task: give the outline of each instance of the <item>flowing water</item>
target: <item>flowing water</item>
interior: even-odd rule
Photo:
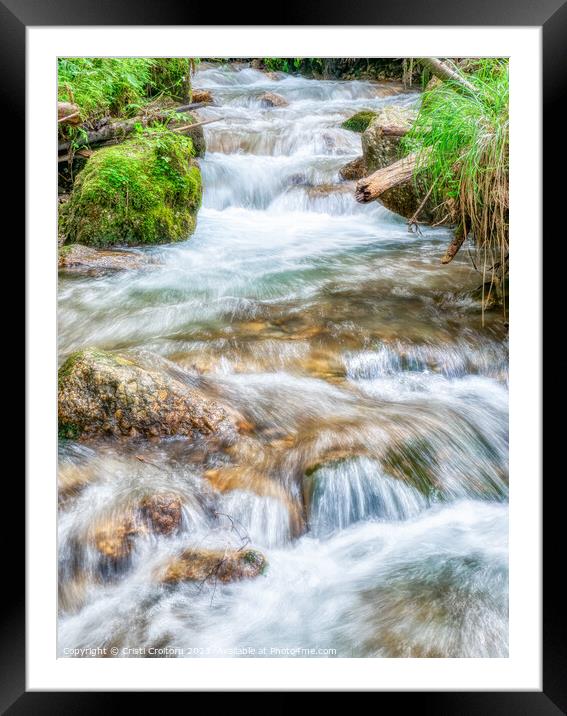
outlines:
[[[152,351],[174,363],[178,372],[241,412],[252,428],[231,448],[183,439],[60,444],[60,587],[59,650],[62,655],[105,646],[131,656],[140,648],[159,656],[409,656],[474,657],[507,655],[507,356],[505,330],[496,314],[481,328],[478,306],[461,291],[479,283],[465,255],[444,268],[438,263],[450,236],[445,229],[423,228],[421,235],[409,232],[404,220],[377,204],[357,205],[349,183],[339,184],[339,167],[361,154],[360,135],[339,128],[342,121],[360,109],[416,104],[418,94],[370,82],[319,81],[285,75],[270,78],[253,69],[203,67],[196,75],[195,86],[210,89],[217,103],[201,111],[202,118],[223,118],[206,126],[207,152],[201,162],[205,195],[196,232],[187,242],[147,249],[155,263],[142,270],[88,277],[62,276],[59,291],[59,344],[62,361],[71,351],[90,345],[109,350]],[[231,583],[162,585],[155,578],[156,571],[187,546],[239,549],[246,542],[263,552],[270,566],[261,577]],[[142,532],[132,537],[128,558],[117,563],[103,556],[96,535],[101,526],[122,529],[134,505],[151,493],[175,494],[182,505],[180,530],[170,536]],[[286,97],[290,105],[264,109],[258,97],[267,90]]]

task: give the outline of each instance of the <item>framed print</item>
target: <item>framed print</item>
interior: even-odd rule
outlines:
[[[547,115],[560,95],[565,7],[451,7],[411,8],[412,24],[402,26],[398,8],[331,8],[323,21],[313,7],[270,26],[242,25],[230,9],[222,27],[166,7],[39,6],[3,1],[2,9],[9,128],[26,120],[27,422],[25,646],[10,611],[4,701],[9,714],[51,708],[93,710],[104,691],[381,691],[429,701],[433,712],[559,713],[567,707],[556,570],[547,559],[542,595],[542,523],[548,549],[557,542],[557,519],[542,517],[541,362],[542,294],[542,94]],[[556,486],[546,484],[546,506]]]

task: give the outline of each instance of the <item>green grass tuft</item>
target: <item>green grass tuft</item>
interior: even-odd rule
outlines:
[[[403,153],[417,152],[418,158],[415,177],[424,179],[443,208],[447,220],[465,228],[467,234],[471,236],[476,250],[475,265],[491,283],[501,282],[507,273],[509,239],[508,230],[509,117],[508,110],[509,83],[507,59],[483,59],[475,61],[466,79],[476,88],[474,94],[461,89],[451,81],[441,82],[424,94],[419,114],[411,130],[402,141]]]

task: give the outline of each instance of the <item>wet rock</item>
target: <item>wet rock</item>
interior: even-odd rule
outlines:
[[[362,140],[363,157],[368,175],[397,161],[400,157],[400,137],[394,136],[385,136],[382,131],[383,126],[396,126],[409,129],[416,116],[416,111],[401,107],[390,106],[380,111],[362,134]],[[379,201],[388,209],[406,218],[412,217],[420,205],[428,187],[417,185],[411,180],[406,183],[388,190],[380,196]],[[421,211],[419,217],[420,221],[429,222],[433,220],[434,201],[432,197]]]
[[[290,533],[294,538],[303,533],[305,528],[301,506],[298,501],[294,499],[280,482],[267,476],[265,471],[245,465],[230,465],[219,468],[207,470],[204,475],[214,489],[222,493],[238,490],[251,492],[262,497],[269,497],[279,500],[286,508],[289,515],[289,523]]]
[[[281,80],[286,78],[286,73],[278,71],[266,71],[265,73],[266,77],[273,81],[281,81]]]
[[[342,179],[346,181],[361,179],[370,173],[367,168],[364,157],[362,156],[347,163],[339,170],[339,174]]]
[[[205,90],[193,89],[192,92],[192,102],[199,103],[211,104],[214,102],[212,94],[209,90]]]
[[[95,471],[92,465],[78,465],[71,463],[59,465],[57,478],[58,500],[60,506],[64,505],[68,500],[78,495],[95,477]]]
[[[288,102],[285,98],[278,94],[270,92],[267,92],[258,97],[263,107],[283,107],[288,106]]]
[[[295,173],[289,177],[289,184],[293,186],[309,186],[309,182],[306,175],[299,173]]]
[[[58,263],[59,269],[75,273],[90,275],[97,275],[109,272],[140,269],[154,262],[146,255],[129,251],[109,250],[98,250],[94,248],[77,244],[63,246],[59,251],[59,258]]]
[[[61,437],[82,438],[98,435],[158,437],[172,435],[192,436],[196,434],[213,435],[224,438],[232,438],[236,432],[235,415],[206,396],[200,391],[182,382],[181,376],[174,377],[155,368],[144,368],[132,358],[95,349],[87,349],[71,355],[59,370],[58,391],[59,430]]]
[[[313,199],[328,196],[332,194],[339,194],[350,193],[353,191],[353,187],[346,184],[334,184],[329,183],[307,187],[306,192],[309,198]]]
[[[114,563],[121,562],[129,557],[133,546],[134,537],[138,534],[139,529],[130,518],[125,518],[122,523],[109,523],[97,528],[94,535],[94,543],[99,553],[104,557]]]
[[[174,494],[153,494],[145,497],[140,504],[140,509],[142,517],[152,531],[162,535],[169,535],[178,530],[182,517],[182,506],[180,498]]]
[[[183,581],[213,582],[218,581],[225,583],[256,577],[264,573],[267,567],[267,561],[263,554],[254,549],[240,550],[210,550],[189,548],[172,562],[168,566],[161,578],[162,582],[171,584]]]

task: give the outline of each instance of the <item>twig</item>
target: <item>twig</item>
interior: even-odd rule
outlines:
[[[80,112],[78,111],[75,112],[59,119],[58,118],[58,123],[61,123],[73,118],[77,116],[79,116]]]
[[[420,213],[425,205],[431,194],[433,189],[437,183],[437,179],[436,179],[431,185],[423,200],[420,204],[417,209],[413,215],[408,221],[408,227],[411,231],[411,228],[414,224],[419,232],[419,228],[417,224],[417,218]]]
[[[180,127],[173,128],[171,131],[176,132],[180,132],[195,128],[216,122],[220,121],[224,118],[216,118],[207,120]]]

